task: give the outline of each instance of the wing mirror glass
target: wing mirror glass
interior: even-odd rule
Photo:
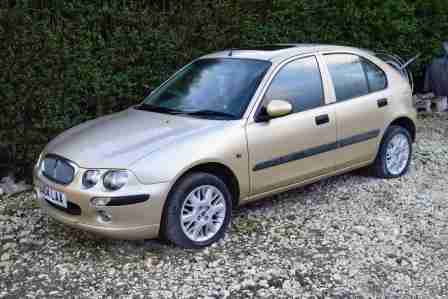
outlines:
[[[262,122],[263,121],[267,121],[271,119],[281,117],[287,115],[291,113],[293,109],[292,105],[287,101],[283,100],[272,100],[264,107],[263,107],[261,111],[257,117],[256,121]]]

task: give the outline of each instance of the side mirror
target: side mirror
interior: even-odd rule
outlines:
[[[291,113],[293,109],[292,105],[287,101],[283,100],[273,100],[269,102],[267,106],[263,107],[259,114],[257,116],[255,120],[259,122],[268,121],[271,119],[276,118],[287,115]]]

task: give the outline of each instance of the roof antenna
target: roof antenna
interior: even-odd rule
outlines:
[[[229,57],[233,55],[233,49],[231,48],[228,54]]]

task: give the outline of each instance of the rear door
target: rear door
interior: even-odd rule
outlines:
[[[380,136],[386,124],[385,112],[389,109],[390,94],[386,74],[372,62],[361,56],[351,53],[329,53],[322,56],[327,66],[334,89],[336,100],[334,104],[337,122],[338,145],[336,163],[336,168],[341,169],[373,160],[376,155]]]

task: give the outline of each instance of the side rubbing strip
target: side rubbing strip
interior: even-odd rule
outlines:
[[[378,137],[380,131],[379,129],[377,130],[370,131],[366,133],[360,134],[347,138],[343,139],[338,142],[339,146],[339,147],[343,147],[351,145],[362,142]]]
[[[299,152],[292,153],[278,158],[266,161],[256,164],[253,170],[255,171],[264,169],[283,164],[290,162],[299,160],[316,155],[332,150],[337,149],[337,143],[332,143],[309,149]]]
[[[254,166],[253,171],[257,171],[276,166],[290,162],[299,160],[316,155],[320,154],[337,149],[342,147],[349,146],[354,144],[359,143],[375,138],[379,136],[380,130],[379,130],[368,131],[370,132],[360,134],[347,138],[341,140],[335,143],[326,144],[299,152],[292,153],[281,157],[270,160],[265,161],[258,163]]]

